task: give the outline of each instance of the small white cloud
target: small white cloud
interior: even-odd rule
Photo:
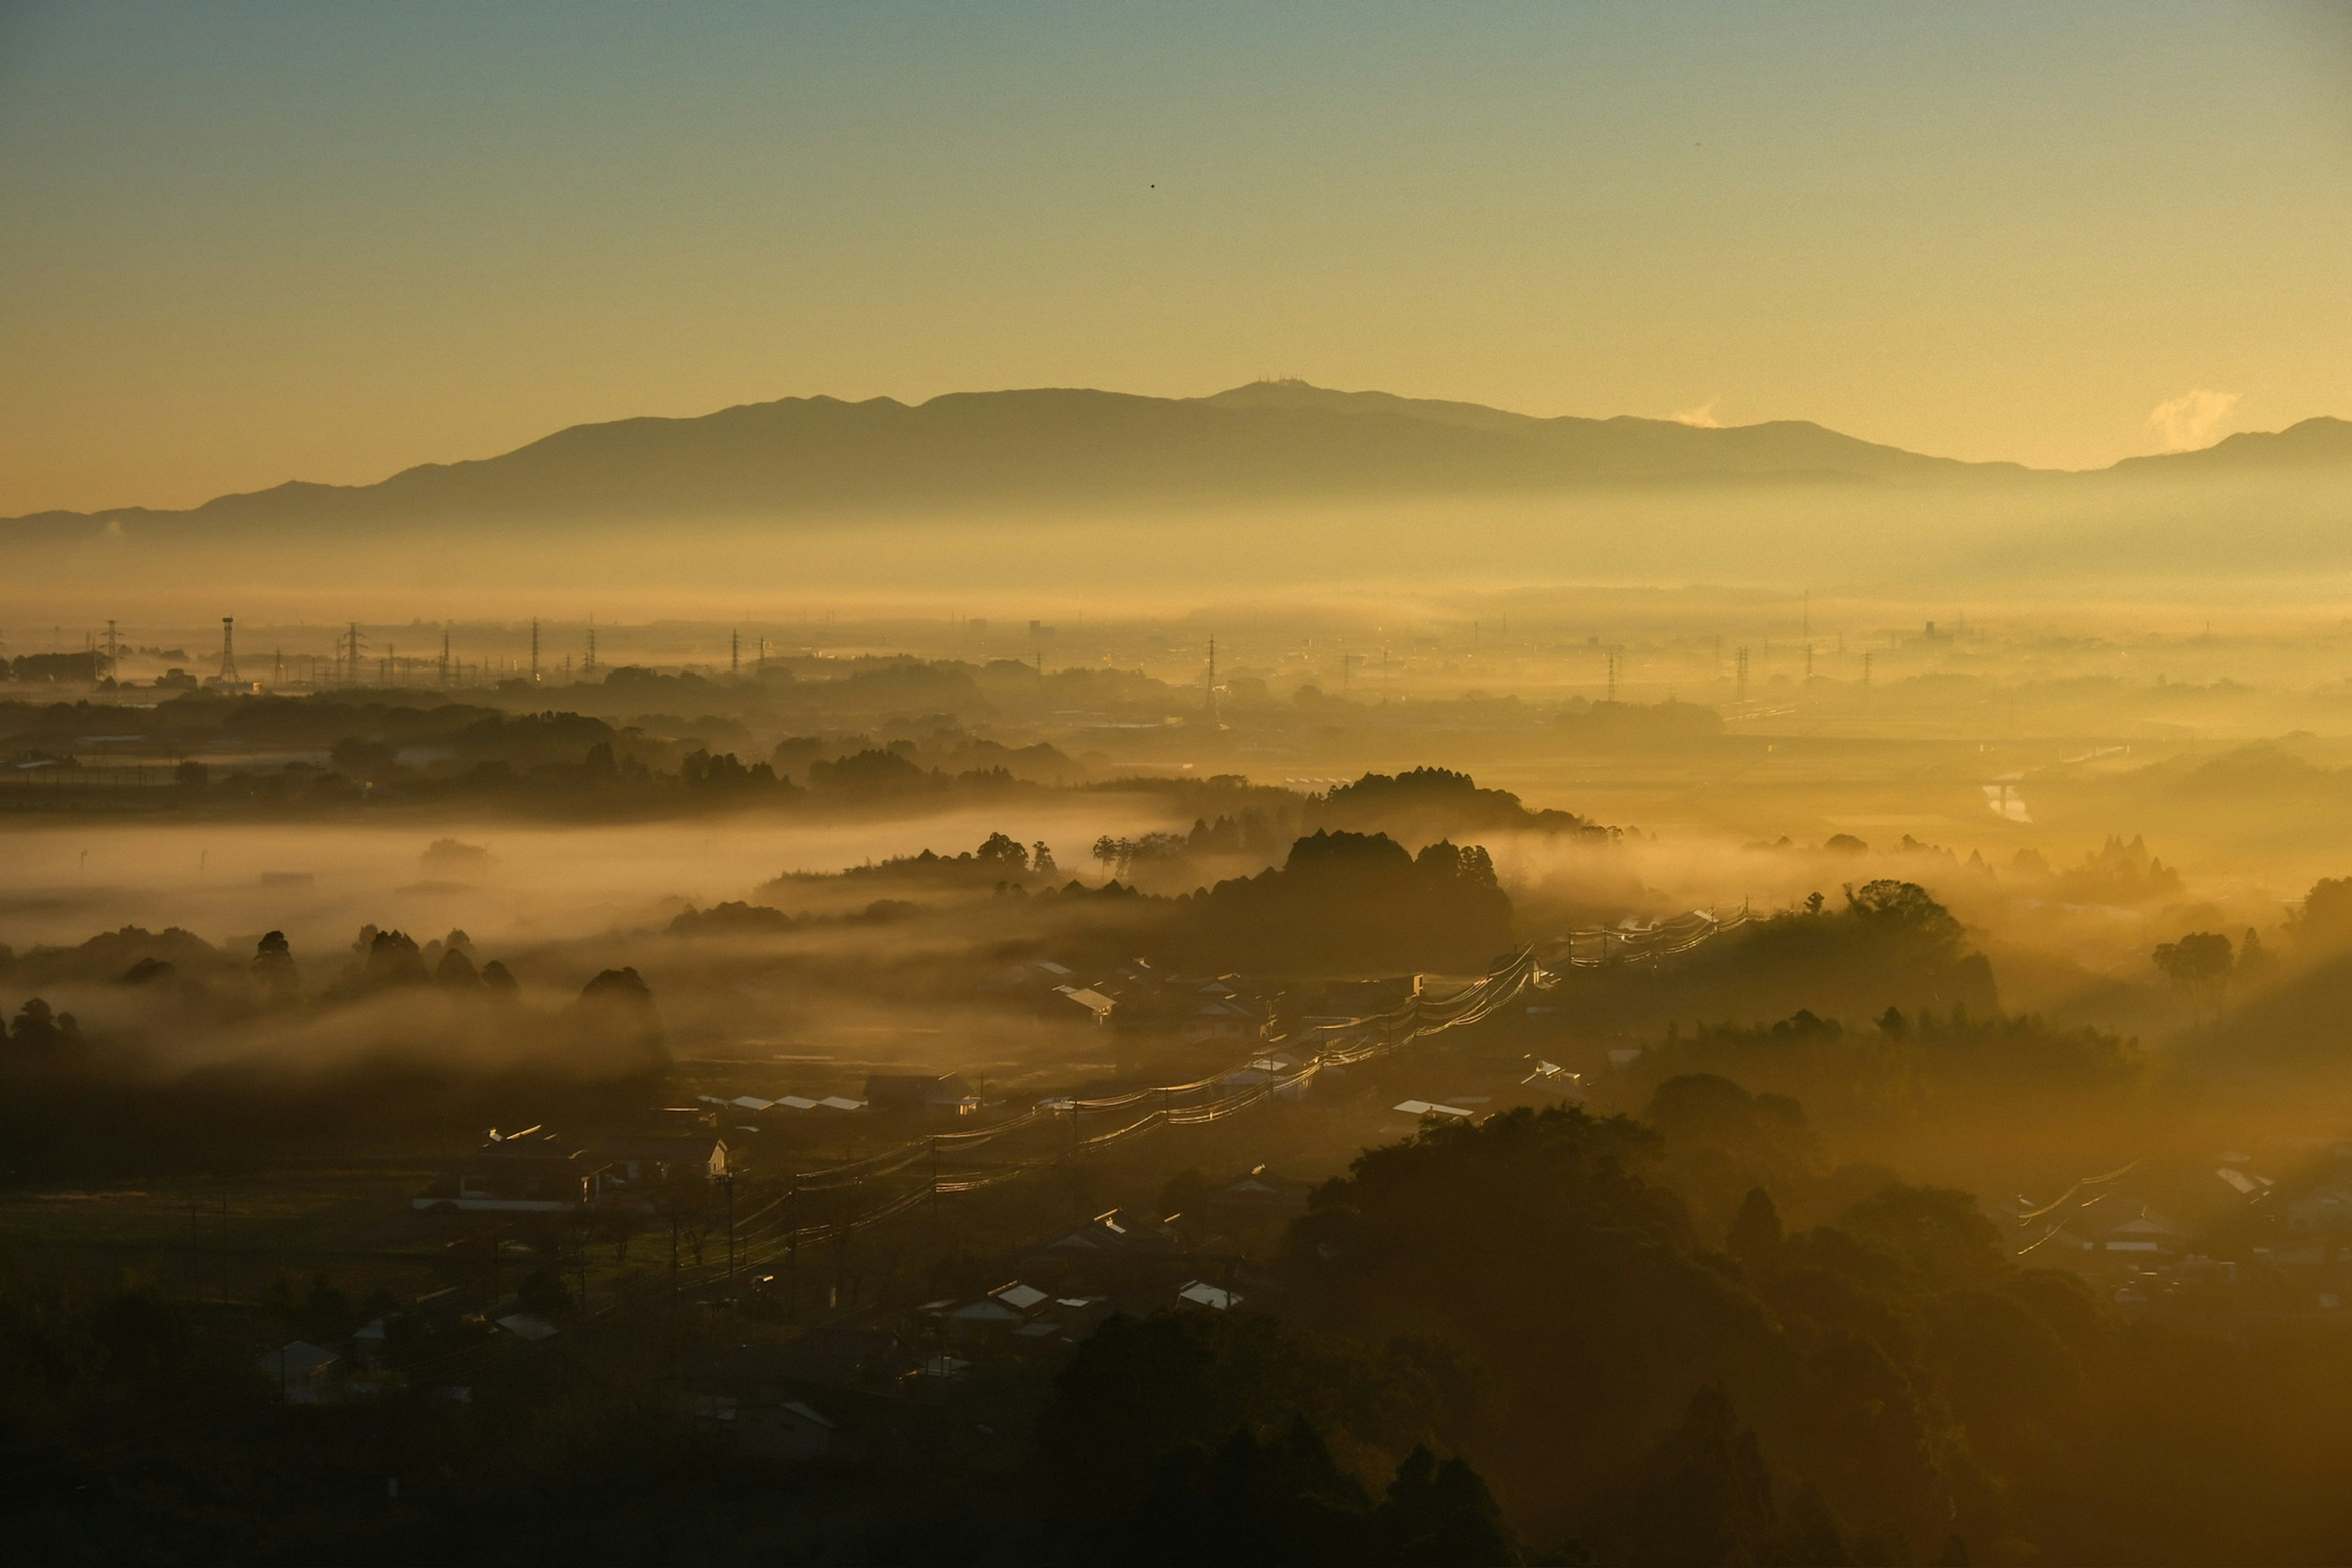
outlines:
[[[1716,416],[1715,411],[1721,399],[1719,394],[1698,406],[1675,412],[1671,416],[1674,421],[1686,426],[1702,428],[1722,428],[1721,421]]]
[[[2199,387],[2159,404],[2151,411],[2147,423],[2158,433],[2166,451],[2179,452],[2201,447],[2210,444],[2218,428],[2240,400],[2239,395]]]

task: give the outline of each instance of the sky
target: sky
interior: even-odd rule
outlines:
[[[1044,384],[1193,396],[1269,374],[1551,414],[1647,416],[1728,424],[1800,417],[1918,451],[2077,468],[2352,407],[2352,5],[2308,4],[1832,5],[937,4],[36,4],[0,0],[0,511],[184,505],[290,479],[366,483],[413,463],[492,455],[570,424],[816,394],[855,398]]]

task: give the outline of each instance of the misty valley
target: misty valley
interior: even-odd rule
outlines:
[[[730,1562],[1838,1563],[2332,1561],[2352,1546],[2333,1474],[2352,1428],[2352,764],[2342,627],[2280,612],[2167,630],[2088,608],[1931,621],[1901,603],[1727,592],[1458,594],[1444,602],[991,626],[975,618],[121,627],[13,658],[0,699],[0,1150],[7,1513],[44,1558],[316,1562],[666,1560],[682,1550]]]

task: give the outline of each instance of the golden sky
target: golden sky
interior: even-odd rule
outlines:
[[[2077,468],[2352,406],[2352,33],[2341,4],[1633,5],[6,5],[0,20],[0,510],[184,504],[290,478],[362,483],[415,462],[490,455],[568,424],[822,392],[849,398],[1048,384],[1193,395],[1270,374],[1554,414],[1678,416],[1729,423],[1796,416],[1930,453]]]

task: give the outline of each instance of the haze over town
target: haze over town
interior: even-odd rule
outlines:
[[[2340,284],[2352,26],[2324,5],[1868,7],[465,7],[0,9],[0,1535],[25,1561],[1624,1563],[2344,1561],[2352,1314],[2352,319]]]

